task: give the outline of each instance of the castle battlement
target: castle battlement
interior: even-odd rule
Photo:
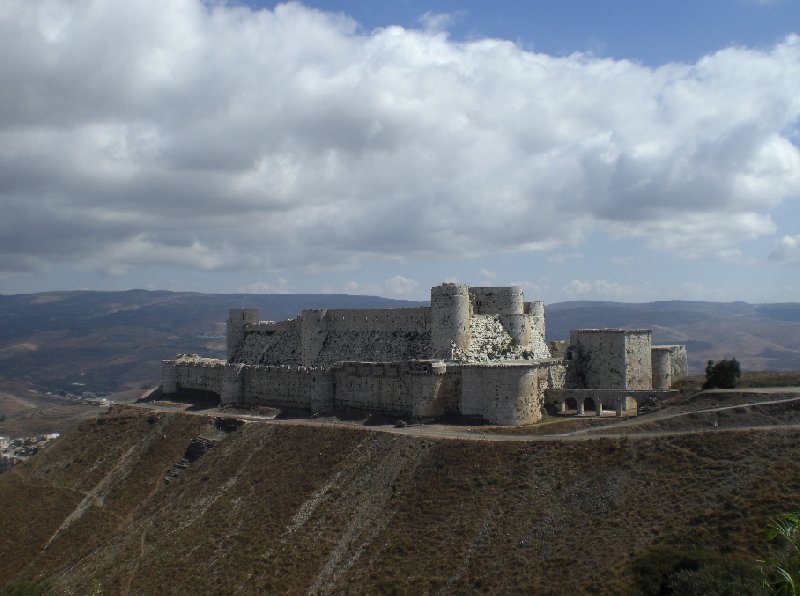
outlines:
[[[454,415],[478,416],[496,424],[529,424],[540,419],[548,390],[596,390],[635,391],[668,389],[674,380],[686,374],[686,351],[684,346],[652,346],[650,329],[583,329],[572,331],[569,341],[545,343],[545,308],[542,301],[525,302],[522,287],[473,287],[456,283],[444,283],[431,289],[431,307],[391,309],[306,309],[293,319],[282,321],[260,321],[258,309],[230,309],[227,324],[227,360],[219,360],[186,353],[163,363],[163,391],[170,394],[183,389],[213,391],[226,403],[244,403],[286,407],[300,407],[312,410],[354,409],[420,418]]]

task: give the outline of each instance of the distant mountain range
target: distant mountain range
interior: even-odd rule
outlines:
[[[161,360],[186,351],[219,356],[224,352],[226,311],[232,307],[258,307],[263,319],[280,320],[296,316],[303,308],[389,308],[421,306],[428,303],[387,299],[372,296],[285,294],[265,295],[241,294],[210,294],[134,290],[123,292],[61,292],[0,296],[0,376],[28,381],[46,390],[109,392],[159,382]],[[669,301],[640,304],[589,301],[555,303],[546,307],[548,339],[567,339],[570,329],[606,327],[653,328],[654,343],[683,343],[689,347],[691,373],[701,373],[706,360],[735,356],[746,370],[777,370],[800,369],[800,303],[764,304]]]

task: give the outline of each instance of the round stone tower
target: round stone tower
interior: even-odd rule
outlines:
[[[672,365],[671,352],[669,347],[659,347],[651,347],[652,386],[653,390],[666,390],[671,388],[672,382]]]
[[[536,331],[544,337],[545,337],[545,310],[543,301],[534,301],[525,304],[526,312],[534,317],[534,326]]]
[[[517,286],[505,286],[501,287],[470,287],[468,291],[472,294],[475,307],[474,314],[480,314],[503,315],[524,314],[524,293],[522,288]]]
[[[462,284],[444,283],[431,289],[431,334],[433,357],[447,359],[452,359],[452,346],[465,350],[469,348],[470,334],[470,299],[468,286]]]

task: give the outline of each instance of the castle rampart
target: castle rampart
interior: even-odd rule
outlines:
[[[431,289],[431,307],[400,309],[307,309],[294,319],[279,322],[259,321],[258,309],[231,309],[228,316],[227,361],[187,355],[163,362],[162,385],[165,394],[187,389],[214,392],[222,402],[306,409],[315,412],[348,409],[414,418],[460,415],[478,417],[497,424],[530,424],[540,419],[546,399],[564,409],[568,390],[581,410],[591,391],[600,392],[599,408],[612,399],[625,410],[631,393],[666,387],[686,372],[686,352],[683,346],[652,347],[650,330],[601,329],[573,331],[569,342],[552,342],[553,353],[545,342],[545,318],[543,302],[525,302],[521,287],[472,287],[448,282]]]

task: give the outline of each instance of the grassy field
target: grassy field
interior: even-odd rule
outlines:
[[[652,438],[634,436],[566,443],[496,443],[466,440],[436,440],[394,435],[367,429],[249,423],[228,435],[212,430],[213,419],[179,413],[155,413],[119,406],[106,416],[86,422],[27,463],[0,476],[4,531],[0,536],[0,583],[44,575],[61,591],[86,594],[94,581],[111,594],[185,593],[324,592],[422,594],[443,592],[512,593],[636,593],[634,562],[655,547],[698,548],[732,559],[752,560],[763,554],[763,528],[770,516],[800,508],[800,470],[796,458],[800,427],[755,431]],[[217,446],[167,484],[163,479],[194,436],[216,437]]]

